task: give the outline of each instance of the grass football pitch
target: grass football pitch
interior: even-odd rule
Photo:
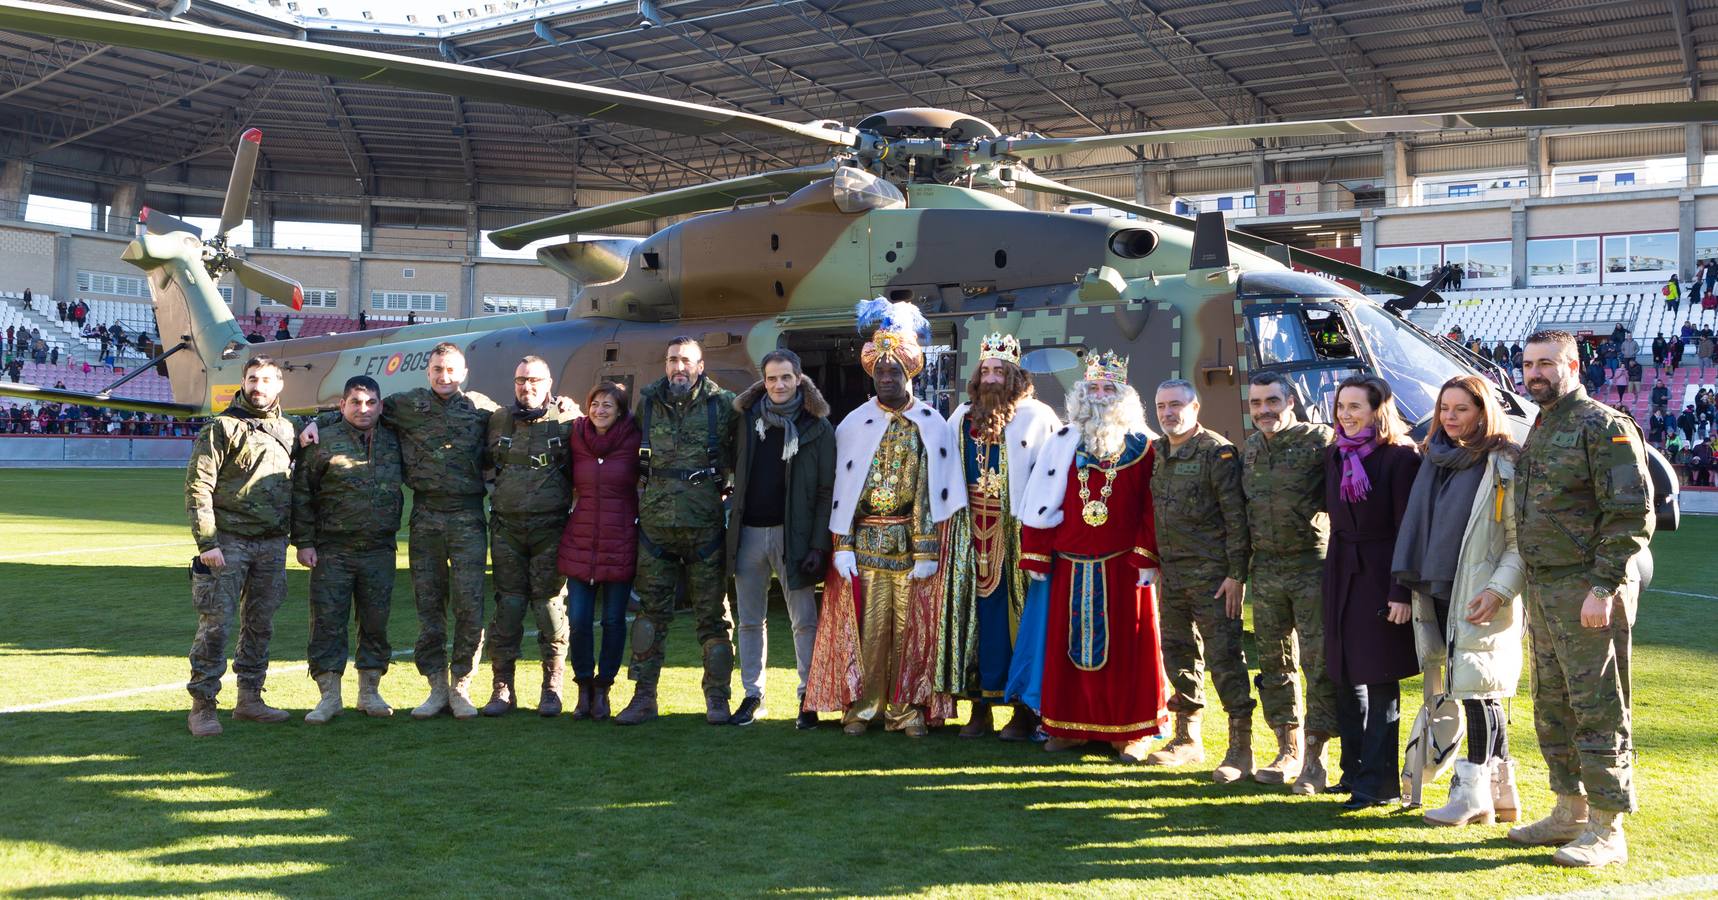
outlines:
[[[1718,753],[1712,709],[1718,686],[1717,520],[1695,518],[1654,542],[1658,573],[1635,630],[1634,708],[1641,814],[1628,819],[1629,866],[1582,873],[1552,867],[1548,850],[1509,845],[1502,826],[1435,829],[1410,810],[1343,814],[1339,797],[1300,798],[1261,785],[1213,786],[1206,767],[1167,771],[1117,765],[1107,755],[1051,756],[1034,746],[957,739],[949,727],[920,742],[878,731],[856,740],[829,724],[809,734],[792,729],[793,659],[785,613],[772,614],[769,717],[748,729],[704,725],[690,621],[679,618],[670,634],[662,721],[632,729],[518,713],[500,720],[414,722],[403,714],[424,692],[407,656],[416,632],[403,541],[390,636],[398,658],[382,689],[400,713],[383,721],[348,712],[326,728],[301,723],[316,694],[303,666],[307,634],[306,571],[291,567],[289,597],[276,622],[268,699],[295,713],[283,726],[230,722],[223,737],[194,741],[185,731],[187,652],[194,624],[185,567],[192,552],[178,471],[2,470],[0,474],[0,895],[20,897],[187,894],[369,897],[561,895],[983,895],[1373,897],[1438,894],[1457,897],[1718,895]],[[1538,817],[1550,804],[1524,677],[1510,726],[1527,815]],[[1219,714],[1206,727],[1208,761],[1220,758],[1225,739]],[[540,680],[535,666],[520,666],[520,693],[533,707]],[[1261,719],[1255,726],[1257,763],[1267,762],[1275,746]],[[1404,686],[1404,724],[1419,705],[1417,681]],[[617,710],[631,692],[624,678],[615,688]],[[357,679],[349,669],[344,687],[350,705]],[[1426,794],[1441,805],[1446,784]],[[476,680],[487,697],[487,665]]]

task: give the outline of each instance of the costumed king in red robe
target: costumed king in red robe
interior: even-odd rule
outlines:
[[[1150,487],[1152,437],[1137,392],[1126,384],[1127,361],[1108,352],[1089,361],[1085,376],[1068,395],[1068,424],[1055,433],[1042,451],[1030,478],[1022,511],[1022,567],[1035,579],[1050,578],[1040,712],[1049,752],[1068,750],[1091,741],[1109,742],[1127,762],[1139,762],[1167,719],[1167,680],[1163,671],[1153,590],[1157,567]]]

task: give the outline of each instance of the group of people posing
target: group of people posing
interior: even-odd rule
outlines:
[[[430,690],[412,717],[502,715],[517,707],[515,676],[528,610],[536,623],[543,673],[538,713],[559,716],[568,656],[578,693],[571,716],[635,726],[654,719],[667,635],[682,582],[695,619],[708,723],[746,725],[765,715],[766,607],[772,576],[786,598],[799,676],[796,725],[812,729],[829,712],[855,737],[877,725],[918,739],[971,703],[960,737],[1042,742],[1051,753],[1103,748],[1125,762],[1176,767],[1202,763],[1206,666],[1227,719],[1227,748],[1211,779],[1285,785],[1295,793],[1346,792],[1350,810],[1390,804],[1452,757],[1463,717],[1468,741],[1445,806],[1425,813],[1436,824],[1515,821],[1519,811],[1502,702],[1518,689],[1524,622],[1532,629],[1535,723],[1558,806],[1546,819],[1510,830],[1512,841],[1558,846],[1557,862],[1589,867],[1627,859],[1620,817],[1635,808],[1628,700],[1630,637],[1639,585],[1630,565],[1654,529],[1641,438],[1632,421],[1584,395],[1572,336],[1535,333],[1524,348],[1527,387],[1542,411],[1520,446],[1489,382],[1467,375],[1444,384],[1427,438],[1412,445],[1386,380],[1358,374],[1339,385],[1331,427],[1310,421],[1284,377],[1260,372],[1246,386],[1254,431],[1240,448],[1200,423],[1198,389],[1179,378],[1157,385],[1155,435],[1122,358],[1095,354],[1067,395],[1066,423],[1036,397],[1013,335],[986,336],[963,404],[946,417],[912,394],[930,329],[912,304],[872,300],[857,309],[874,397],[831,426],[828,405],[790,350],[764,355],[761,380],[736,396],[705,376],[699,343],[680,337],[667,346],[664,375],[631,403],[621,385],[600,383],[580,406],[553,393],[548,364],[529,355],[518,363],[509,406],[464,390],[465,356],[453,343],[431,351],[427,387],[386,396],[364,375],[347,382],[339,411],[300,425],[279,412],[282,371],[264,356],[248,361],[242,393],[198,435],[186,486],[195,539],[191,733],[213,736],[229,627],[238,620],[236,719],[279,723],[289,715],[262,701],[272,617],[284,597],[287,542],[311,571],[310,669],[322,696],[304,720],[324,724],[341,713],[349,618],[358,620],[358,710],[391,716],[378,687],[391,655],[386,633],[404,483],[414,489],[408,552],[420,628],[414,659]],[[1403,780],[1398,745],[1399,681],[1423,672],[1429,687],[1417,765]],[[1258,703],[1277,743],[1274,759],[1255,769],[1252,724]],[[478,708],[470,684],[486,641],[494,674],[490,699]],[[631,698],[612,717],[609,696],[630,643]],[[1243,648],[1242,608],[1250,601],[1260,662],[1253,679]],[[493,565],[494,619],[483,625],[486,555]],[[1324,753],[1339,740],[1341,778],[1330,784]],[[728,578],[733,578],[738,640],[730,641]],[[735,655],[743,694],[732,706]]]

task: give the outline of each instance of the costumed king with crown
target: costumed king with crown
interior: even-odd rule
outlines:
[[[961,489],[966,492],[967,506],[950,519],[945,547],[946,588],[942,612],[935,687],[940,692],[971,699],[973,712],[959,734],[973,739],[993,733],[992,703],[1002,702],[1025,600],[1027,575],[1019,568],[1021,543],[1019,517],[1028,477],[1039,453],[1060,424],[1050,407],[1035,398],[1031,376],[1021,368],[1021,347],[1015,336],[992,332],[981,341],[978,365],[967,384],[968,399],[949,418],[950,441],[959,457]],[[1023,702],[1015,702],[1013,714],[1000,736],[1009,741],[1030,741],[1037,726],[1037,714]]]
[[[1041,452],[1028,483],[1022,508],[1023,548],[1021,567],[1035,579],[1050,578],[1041,689],[1042,730],[1049,736],[1046,751],[1069,750],[1091,741],[1108,742],[1129,762],[1142,761],[1148,738],[1158,734],[1167,717],[1167,697],[1152,590],[1157,564],[1151,497],[1152,439],[1137,392],[1126,384],[1127,361],[1108,352],[1089,360],[1084,379],[1076,384],[1068,397],[1068,424],[1054,433]]]
[[[929,342],[929,324],[914,304],[876,299],[857,304],[859,332],[872,335],[861,351],[861,363],[873,380],[876,396],[847,415],[836,430],[837,466],[830,520],[834,549],[805,700],[806,710],[843,712],[845,733],[861,736],[872,722],[882,719],[886,728],[920,738],[950,713],[951,701],[934,691],[932,673],[942,592],[940,565],[942,523],[966,503],[945,419],[911,393],[911,380],[925,368],[924,346]]]

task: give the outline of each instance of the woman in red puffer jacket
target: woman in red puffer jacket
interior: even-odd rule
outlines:
[[[602,720],[610,716],[609,691],[618,673],[626,640],[625,617],[636,564],[640,430],[630,413],[625,387],[605,381],[591,390],[585,406],[586,416],[572,424],[569,458],[575,501],[557,551],[558,571],[569,578],[567,603],[570,626],[570,653],[579,694],[572,718]],[[599,661],[593,660],[593,616],[600,593],[603,634]]]

